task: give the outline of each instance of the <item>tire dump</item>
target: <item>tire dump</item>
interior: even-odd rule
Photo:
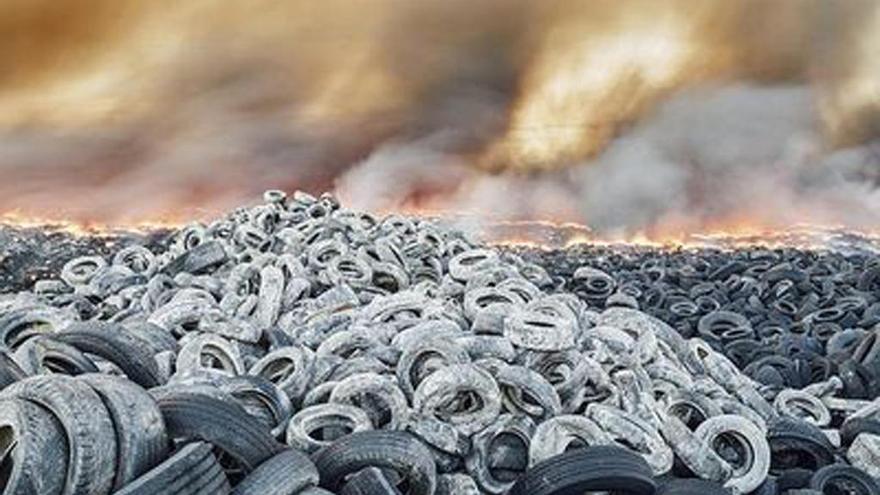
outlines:
[[[379,218],[342,207],[333,197],[268,191],[261,206],[241,208],[209,224],[192,224],[148,245],[134,241],[97,254],[82,251],[26,290],[4,295],[0,303],[0,486],[2,494],[347,494],[757,494],[880,494],[880,258],[871,254],[785,248],[662,250],[591,247],[542,252],[490,246],[428,219],[393,216]]]

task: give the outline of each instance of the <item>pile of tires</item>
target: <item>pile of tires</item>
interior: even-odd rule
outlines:
[[[523,252],[523,256],[547,269],[560,288],[577,294],[593,306],[624,305],[635,307],[670,324],[685,338],[698,337],[726,356],[755,380],[769,387],[803,387],[838,376],[843,384],[839,396],[860,399],[872,399],[880,396],[880,350],[877,327],[880,322],[880,257],[863,252],[845,254],[841,251],[753,247],[732,250],[710,249],[649,249],[620,246],[614,247],[580,246],[569,250]]]
[[[7,494],[429,494],[732,493],[876,493],[880,467],[880,401],[846,398],[847,380],[840,365],[802,387],[762,381],[729,354],[724,340],[746,324],[729,305],[699,317],[697,335],[640,309],[642,295],[588,260],[563,284],[539,264],[481,244],[430,221],[392,216],[381,219],[344,209],[332,198],[268,191],[263,205],[239,209],[212,223],[182,229],[163,253],[131,245],[111,257],[87,256],[69,260],[57,279],[39,281],[32,291],[0,298],[0,492]],[[873,349],[862,338],[850,358],[869,368]]]

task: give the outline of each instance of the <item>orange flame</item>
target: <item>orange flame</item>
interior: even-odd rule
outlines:
[[[120,233],[148,233],[163,230],[170,230],[182,227],[185,223],[173,221],[143,221],[121,224],[110,224],[99,222],[78,222],[69,220],[38,217],[25,215],[18,212],[10,212],[0,215],[0,226],[8,226],[23,229],[41,229],[54,232],[60,232],[75,237],[96,237],[113,236]]]

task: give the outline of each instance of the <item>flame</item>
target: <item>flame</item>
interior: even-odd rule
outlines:
[[[0,227],[6,226],[18,229],[37,229],[54,232],[58,232],[75,237],[105,237],[114,236],[120,233],[132,233],[147,234],[152,232],[178,229],[185,225],[183,221],[161,220],[140,221],[128,223],[116,224],[97,222],[81,222],[71,220],[31,216],[18,212],[7,212],[0,215]]]
[[[760,227],[745,219],[716,224],[698,231],[659,229],[648,231],[609,233],[594,232],[589,226],[573,222],[557,222],[546,220],[491,221],[465,213],[451,214],[447,211],[410,210],[407,214],[429,219],[448,225],[459,226],[470,221],[479,222],[480,228],[478,238],[489,245],[504,248],[541,250],[574,249],[581,247],[633,248],[669,251],[674,250],[768,248],[795,248],[809,250],[841,249],[848,250],[856,248],[876,253],[880,252],[880,230],[855,230],[843,225],[833,226],[802,223],[782,228]],[[111,224],[96,222],[81,222],[29,216],[14,212],[0,215],[0,228],[35,229],[67,235],[76,238],[112,238],[121,235],[148,235],[152,233],[171,231],[181,228],[190,222],[168,220],[160,221],[144,221],[122,224]]]
[[[761,227],[745,223],[711,227],[698,232],[692,231],[638,232],[610,234],[593,232],[586,226],[580,225],[575,229],[569,224],[567,228],[560,230],[549,229],[554,235],[549,237],[546,228],[536,229],[524,222],[519,231],[511,232],[491,226],[487,229],[488,243],[504,247],[546,250],[585,247],[633,248],[663,250],[690,250],[710,248],[721,249],[738,249],[758,247],[769,248],[795,248],[808,250],[847,249],[859,248],[880,253],[880,230],[855,230],[849,227],[809,224],[798,224],[782,229]]]

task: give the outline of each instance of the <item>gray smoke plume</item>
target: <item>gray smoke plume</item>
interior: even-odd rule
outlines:
[[[467,166],[457,155],[445,153],[442,140],[390,144],[382,148],[344,174],[336,184],[342,196],[359,206],[386,212],[404,208],[418,189],[432,190],[431,182],[444,191],[427,209],[452,211],[495,220],[549,218],[580,221],[602,232],[639,231],[655,227],[694,231],[750,221],[760,227],[779,228],[801,223],[869,228],[880,221],[880,143],[834,150],[824,145],[810,91],[806,86],[782,86],[766,87],[738,85],[688,90],[676,94],[611,143],[601,155],[563,170],[531,176],[519,174],[483,174]]]
[[[43,0],[14,0],[0,4],[0,172],[0,211],[113,223],[143,220],[204,218],[256,197],[265,188],[333,190],[352,205],[378,211],[462,213],[489,220],[550,219],[583,222],[605,232],[677,228],[698,230],[745,221],[769,227],[804,222],[870,227],[878,223],[878,103],[863,96],[880,84],[869,35],[880,30],[880,9],[872,0],[741,0],[524,1],[492,0],[484,2],[374,0],[365,5],[347,0],[309,1],[256,0],[248,3],[146,1],[126,5],[105,0],[60,3]],[[637,70],[614,84],[615,111],[599,116],[586,109],[578,119],[519,126],[515,115],[534,95],[545,64],[564,51],[641,33],[638,27],[671,17],[688,22],[680,35],[692,56],[657,88]],[[500,145],[514,148],[547,128],[564,130],[596,124],[605,128],[598,152],[525,168],[485,159],[488,150]],[[627,91],[638,90],[638,104],[627,107]],[[639,40],[647,49],[670,40]],[[601,74],[607,66],[581,68]]]

